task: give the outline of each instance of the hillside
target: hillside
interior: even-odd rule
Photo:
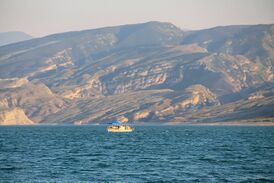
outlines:
[[[29,35],[23,32],[0,32],[0,46],[8,45],[9,44],[16,43],[22,41],[24,41],[32,39],[32,36]]]
[[[273,107],[274,103],[273,99],[274,25],[228,26],[196,31],[185,32],[170,23],[148,22],[148,23],[119,26],[57,34],[0,47],[0,111],[16,108],[22,109],[28,118],[35,123],[73,123],[77,124],[90,123],[104,123],[114,120],[144,122],[207,122],[249,119],[267,119],[272,120],[274,116]]]

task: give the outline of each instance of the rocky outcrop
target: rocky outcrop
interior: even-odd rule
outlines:
[[[142,120],[146,118],[150,115],[150,111],[141,111],[143,112],[138,112],[134,114],[133,119],[135,121],[137,121]]]
[[[0,79],[0,88],[4,89],[15,88],[20,87],[28,83],[28,80],[25,78],[9,78],[7,79]]]
[[[117,119],[117,121],[124,123],[130,122],[129,121],[129,119],[124,116],[119,116]]]
[[[103,95],[103,87],[101,81],[97,78],[91,78],[84,84],[71,90],[69,90],[65,91],[62,95],[64,98],[71,99],[83,98],[90,97],[97,97]]]
[[[61,98],[57,96],[46,86],[40,82],[32,81],[18,87],[14,88],[7,88],[0,93],[0,111],[4,110],[8,110],[12,109],[17,108],[23,109],[26,114],[32,121],[37,123],[45,116],[57,112],[65,106],[65,102]]]
[[[248,98],[248,100],[258,100],[264,98],[265,98],[265,97],[262,92],[258,92],[251,94]]]
[[[250,86],[255,85],[264,81],[268,81],[271,77],[271,72],[266,73],[262,76],[260,72],[265,66],[261,63],[255,63],[253,62],[249,59],[247,57],[238,55],[234,56],[227,54],[220,53],[218,54],[213,54],[209,56],[205,57],[200,60],[199,59],[199,64],[204,65],[206,69],[213,72],[217,72],[222,73],[222,77],[225,78],[223,82],[230,86],[232,92],[237,92],[241,90],[243,88]]]
[[[274,95],[273,82],[274,75],[273,66],[274,53],[273,49],[274,31],[273,25],[235,26],[220,27],[204,30],[184,32],[170,23],[148,22],[149,23],[102,28],[98,29],[57,34],[20,43],[1,47],[0,52],[0,111],[12,110],[16,108],[22,109],[28,118],[35,123],[68,123],[81,124],[102,122],[106,123],[117,119],[124,122],[139,121],[159,122],[178,121],[198,121],[195,114],[199,114],[204,119],[217,119],[226,120],[230,117],[223,114],[222,110],[233,116],[239,114],[241,118],[248,114],[248,105],[257,112],[256,117],[271,116],[266,106],[273,106],[265,100]],[[238,111],[240,104],[247,106],[243,111]],[[235,109],[232,105],[239,106]],[[226,117],[220,117],[219,113]],[[260,102],[263,106],[261,111]]]
[[[26,115],[22,109],[18,108],[14,108],[12,109],[1,110],[0,113],[0,125],[29,125],[34,124]]]
[[[179,98],[179,99],[174,100],[166,107],[159,110],[156,106],[155,114],[158,118],[162,118],[168,116],[176,115],[176,113],[184,112],[186,111],[195,110],[199,109],[203,107],[216,106],[220,105],[220,103],[216,95],[209,90],[209,89],[202,85],[193,85],[183,90],[184,96]]]

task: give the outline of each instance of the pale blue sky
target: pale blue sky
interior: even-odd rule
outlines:
[[[37,37],[59,32],[87,29],[108,26],[137,23],[152,21],[159,21],[170,22],[182,28],[189,29],[202,29],[222,25],[245,24],[257,24],[274,23],[274,0],[0,0],[0,32],[11,31],[22,31]]]

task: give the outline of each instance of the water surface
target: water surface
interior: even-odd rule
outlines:
[[[104,126],[1,126],[0,131],[0,182],[184,182],[274,182],[274,127],[238,126],[136,126],[136,130],[132,133],[107,133]]]

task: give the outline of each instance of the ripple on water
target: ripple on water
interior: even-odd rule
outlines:
[[[185,182],[274,182],[274,145],[272,141],[274,137],[274,127],[258,127],[182,126],[137,126],[133,133],[120,134],[107,133],[104,126],[33,126],[25,127],[0,127],[0,182]]]

